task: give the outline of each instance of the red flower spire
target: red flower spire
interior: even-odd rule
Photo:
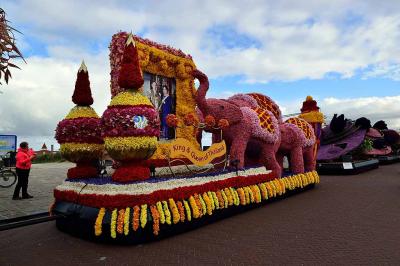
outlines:
[[[83,60],[82,63],[78,71],[75,85],[75,89],[72,98],[73,103],[74,103],[79,106],[89,106],[93,104],[93,99],[91,93],[89,77],[87,68]]]
[[[128,89],[138,89],[143,86],[144,81],[142,76],[140,67],[139,63],[138,54],[132,34],[129,34],[126,43],[122,62],[118,80],[118,84],[121,88]]]

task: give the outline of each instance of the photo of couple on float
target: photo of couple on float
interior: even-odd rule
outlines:
[[[161,125],[160,131],[160,139],[164,139],[166,140],[175,138],[174,134],[175,134],[174,130],[168,127],[166,122],[166,118],[168,114],[175,114],[176,100],[176,86],[175,79],[162,76],[144,72],[144,81],[143,92],[145,96],[147,96],[154,106],[159,113]]]

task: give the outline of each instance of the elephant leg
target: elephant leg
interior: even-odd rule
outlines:
[[[269,144],[267,144],[263,146],[262,155],[262,159],[264,164],[267,169],[272,171],[272,172],[276,178],[280,178],[282,174],[282,169],[278,162],[276,158],[276,153],[272,146]]]
[[[310,146],[312,147],[307,147],[305,151],[304,152],[304,159],[305,171],[314,171],[316,168],[316,161],[314,157],[314,146]]]
[[[303,154],[303,150],[301,146],[297,146],[299,147],[295,147],[291,150],[290,157],[290,167],[291,171],[295,174],[304,173],[304,165]]]
[[[230,161],[239,160],[238,168],[243,168],[244,166],[244,157],[247,144],[248,140],[248,138],[238,137],[233,140],[230,151]]]
[[[284,155],[282,152],[277,152],[276,154],[276,158],[277,162],[282,170],[284,169],[283,165]]]

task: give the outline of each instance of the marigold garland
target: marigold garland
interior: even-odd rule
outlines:
[[[207,207],[205,202],[201,195],[198,195],[199,200],[201,205],[202,213],[204,216],[207,212]]]
[[[184,207],[181,201],[177,201],[176,204],[178,208],[180,219],[181,222],[184,222],[185,220],[185,212]]]
[[[161,202],[157,202],[156,205],[159,215],[161,225],[162,224],[166,223],[165,222],[165,213],[164,215],[163,207]]]
[[[132,220],[133,230],[136,232],[139,227],[140,217],[139,218],[140,214],[140,210],[139,206],[134,206],[133,218]]]
[[[124,235],[126,235],[126,237],[129,233],[129,227],[130,209],[128,206],[125,210],[124,219]]]
[[[101,208],[99,211],[98,215],[95,222],[95,235],[98,236],[102,234],[102,225],[104,216],[106,211],[105,208]]]
[[[225,190],[221,190],[221,194],[223,199],[224,204],[224,208],[228,208],[228,200],[226,195],[224,191]]]
[[[208,215],[212,215],[212,207],[211,202],[207,194],[208,193],[203,193],[203,195],[202,196],[206,206],[206,210]]]
[[[159,235],[161,218],[164,215],[164,221],[169,225],[191,220],[192,213],[196,219],[206,214],[212,215],[214,209],[225,208],[234,205],[245,205],[251,203],[259,203],[270,198],[285,194],[287,190],[292,190],[319,182],[319,175],[315,172],[281,178],[253,185],[235,188],[229,187],[215,191],[208,191],[190,196],[188,200],[181,200],[175,201],[172,197],[165,201],[159,201],[152,205],[145,204],[133,207],[133,213],[132,222],[133,230],[136,231],[140,225],[143,229],[147,225],[148,207],[149,205],[150,217],[153,221],[153,231],[154,235]],[[123,209],[112,209],[111,218],[110,230],[112,238],[116,238],[117,233],[122,234],[129,235],[129,229],[130,207]],[[95,235],[98,236],[102,234],[102,223],[106,212],[106,208],[100,208],[94,226]]]
[[[142,206],[141,204],[141,211],[140,218],[141,226],[143,229],[146,225],[147,221],[147,204],[143,204]]]
[[[168,225],[171,225],[171,215],[170,211],[168,207],[168,205],[166,201],[162,201],[164,213],[165,215],[165,220]]]
[[[153,234],[157,236],[160,230],[159,225],[159,213],[156,206],[152,205],[151,204],[150,208],[153,220]]]
[[[117,213],[117,209],[114,209],[112,212],[111,222],[110,229],[111,236],[112,238],[116,238],[116,227]]]
[[[212,191],[214,192],[211,192],[213,199],[215,207],[215,209],[219,209],[220,208],[219,206],[219,202],[216,192]]]
[[[220,190],[219,189],[216,193],[218,204],[219,202],[219,208],[223,209],[225,205],[224,200],[224,199]]]
[[[175,202],[171,197],[169,200],[168,199],[170,209],[172,213],[173,224],[175,224],[179,222],[180,220],[179,210],[178,209]]]
[[[188,203],[185,199],[183,202],[185,209],[186,213],[186,217],[188,221],[191,221],[191,211]]]
[[[194,197],[196,205],[199,211],[199,217],[203,216],[203,210],[202,205],[200,201],[199,196],[198,194],[195,194]]]
[[[125,213],[125,209],[122,209],[118,211],[117,229],[117,231],[119,234],[123,234],[124,230],[124,221]]]
[[[199,211],[198,206],[194,197],[192,195],[189,199],[190,206],[192,210],[193,214],[193,218],[198,219],[200,215]]]
[[[208,191],[207,194],[210,201],[212,210],[215,210],[216,206],[215,208],[215,204],[212,193],[211,191]]]

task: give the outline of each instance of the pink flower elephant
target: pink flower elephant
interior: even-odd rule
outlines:
[[[229,121],[229,127],[223,131],[223,136],[228,148],[230,157],[230,161],[239,160],[238,167],[243,168],[245,164],[245,153],[247,145],[259,145],[261,152],[260,157],[262,162],[266,168],[271,170],[277,177],[281,177],[281,168],[276,159],[275,155],[279,149],[281,137],[278,122],[274,115],[267,110],[263,110],[257,107],[257,102],[249,96],[236,99],[232,98],[225,100],[226,99],[205,98],[209,87],[208,77],[198,70],[193,70],[193,77],[199,79],[200,85],[197,91],[196,99],[197,105],[203,116],[210,115],[214,116],[216,120],[225,119]],[[213,132],[213,142],[218,141],[218,132]]]

